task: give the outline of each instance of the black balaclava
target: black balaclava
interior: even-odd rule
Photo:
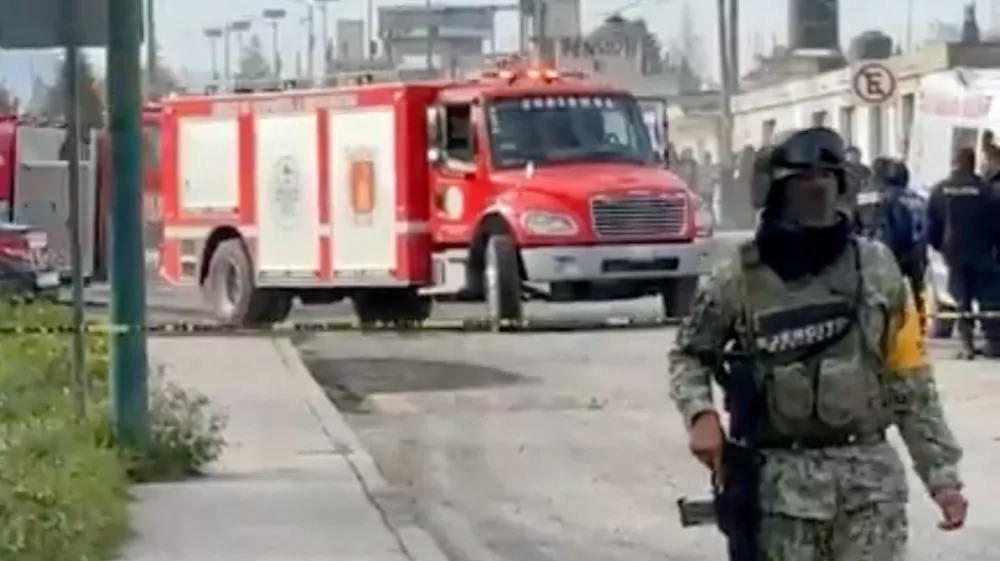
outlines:
[[[847,215],[838,211],[836,220],[831,226],[817,227],[804,226],[784,217],[785,201],[785,191],[788,181],[784,180],[775,183],[769,191],[755,239],[761,262],[769,267],[783,280],[791,281],[817,274],[836,261],[847,247],[852,232],[851,221]],[[842,186],[845,178],[839,177]]]

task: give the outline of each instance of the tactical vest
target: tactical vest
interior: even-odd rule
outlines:
[[[848,442],[880,433],[891,423],[888,408],[884,401],[883,381],[887,379],[884,352],[889,316],[889,299],[865,275],[875,257],[862,241],[854,240],[839,260],[820,275],[789,283],[782,280],[769,268],[758,261],[755,246],[751,243],[743,247],[743,316],[739,322],[739,335],[743,348],[750,350],[756,364],[755,375],[762,403],[757,433],[761,446],[794,446],[799,442]]]

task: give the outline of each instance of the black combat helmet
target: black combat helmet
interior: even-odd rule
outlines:
[[[777,212],[781,205],[784,181],[793,176],[809,170],[822,169],[834,171],[839,179],[839,186],[842,193],[846,190],[845,170],[846,160],[845,154],[846,150],[845,144],[841,136],[833,130],[825,127],[813,127],[778,133],[769,146],[762,148],[758,153],[753,193],[754,206],[759,209],[771,208],[773,212]]]

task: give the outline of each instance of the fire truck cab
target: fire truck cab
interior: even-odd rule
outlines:
[[[700,223],[699,201],[674,174],[664,169],[637,99],[628,92],[546,69],[492,70],[468,79],[404,84],[372,84],[328,89],[173,98],[164,102],[161,168],[164,220],[161,272],[171,282],[200,284],[220,319],[237,324],[277,323],[287,317],[294,297],[309,305],[350,298],[361,321],[421,320],[430,314],[432,296],[486,301],[493,320],[519,320],[524,300],[535,298],[557,301],[606,300],[661,294],[665,315],[684,316],[708,259],[711,224]]]

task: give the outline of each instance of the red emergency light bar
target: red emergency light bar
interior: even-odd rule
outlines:
[[[575,71],[562,72],[551,68],[543,68],[533,67],[521,69],[506,67],[496,69],[483,71],[478,74],[477,78],[481,80],[497,80],[512,84],[521,79],[525,79],[534,82],[550,83],[558,81],[565,78],[578,79],[586,78],[586,73]]]

